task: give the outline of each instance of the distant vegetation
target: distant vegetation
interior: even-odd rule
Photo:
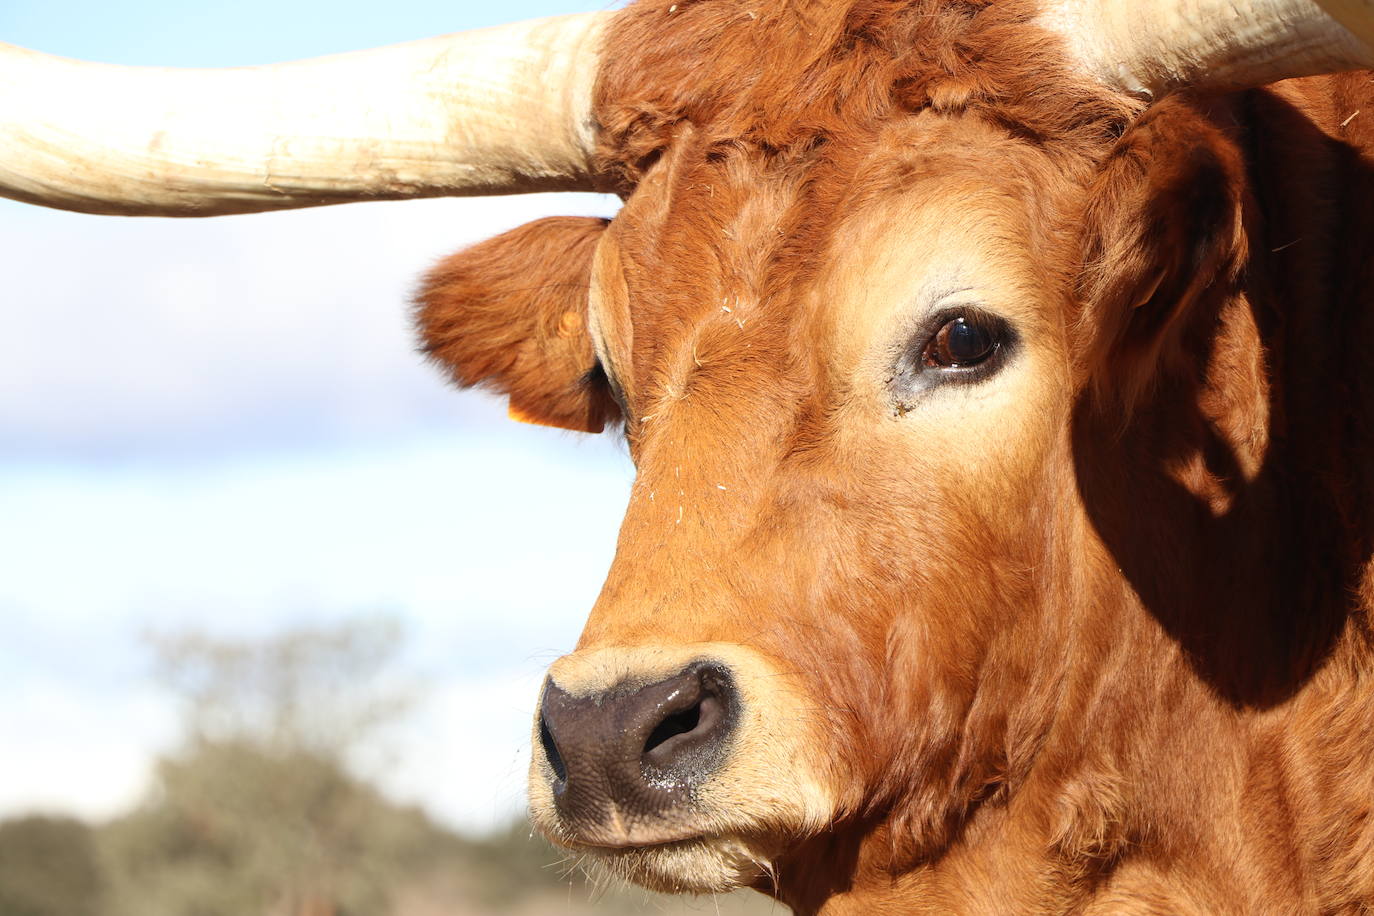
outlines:
[[[106,824],[90,825],[67,818],[34,816],[0,822],[0,916],[436,916],[677,913],[732,914],[783,913],[783,909],[752,893],[683,901],[630,888],[597,886],[521,822],[483,837],[464,837],[434,823],[421,809],[395,804],[347,769],[349,756],[363,741],[371,741],[406,708],[410,692],[381,678],[398,646],[397,630],[386,624],[360,623],[332,629],[304,630],[258,641],[228,641],[191,633],[154,640],[160,677],[186,704],[184,745],[159,763],[155,787],[136,809]]]
[[[97,916],[102,913],[106,897],[105,876],[99,862],[94,831],[84,823],[66,818],[34,816],[0,822],[0,916]]]

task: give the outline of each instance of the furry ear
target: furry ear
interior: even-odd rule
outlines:
[[[1088,368],[1099,392],[1113,394],[1127,405],[1133,404],[1175,350],[1188,317],[1215,306],[1234,288],[1247,254],[1242,224],[1246,183],[1242,156],[1237,146],[1186,98],[1170,97],[1145,113],[1121,138],[1092,185],[1083,223],[1082,266],[1076,291],[1083,308],[1079,329],[1087,346]]]
[[[481,385],[508,395],[512,418],[586,432],[599,432],[619,414],[604,375],[600,373],[587,323],[589,284],[595,246],[609,220],[563,217],[537,220],[443,259],[425,278],[416,297],[416,320],[426,354],[446,368],[459,387]]]

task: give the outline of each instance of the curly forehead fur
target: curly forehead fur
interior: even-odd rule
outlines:
[[[770,5],[749,0],[656,0],[634,4],[619,15],[609,38],[597,98],[603,168],[622,190],[631,187],[686,123],[703,132],[702,141],[713,146],[743,145],[768,152],[794,151],[867,134],[902,112],[974,110],[1032,141],[1073,138],[1076,145],[1095,148],[1116,138],[1133,106],[1052,62],[1060,58],[1046,51],[1057,39],[1032,25],[1033,4],[1019,0],[994,3],[989,0],[860,0],[848,4],[804,0]]]

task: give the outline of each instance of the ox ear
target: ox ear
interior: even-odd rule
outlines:
[[[1093,184],[1083,225],[1083,259],[1078,284],[1088,364],[1098,390],[1132,404],[1178,347],[1181,329],[1233,291],[1246,257],[1242,220],[1246,187],[1242,157],[1234,142],[1225,136],[1185,98],[1169,98],[1146,113],[1122,136]]]
[[[511,416],[519,420],[587,432],[599,432],[619,414],[604,374],[600,373],[587,323],[589,282],[596,244],[609,220],[563,217],[535,221],[445,258],[426,277],[417,296],[417,323],[425,350],[462,387],[480,385],[508,395]]]

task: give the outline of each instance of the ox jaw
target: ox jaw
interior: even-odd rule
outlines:
[[[773,874],[772,859],[775,853],[762,839],[722,836],[704,836],[693,839],[657,845],[619,849],[579,848],[590,864],[617,878],[663,893],[718,893],[752,885]]]
[[[801,692],[761,655],[737,645],[711,643],[671,647],[613,647],[578,651],[553,664],[534,726],[529,788],[531,821],[549,840],[584,856],[584,861],[622,879],[659,891],[706,893],[754,884],[768,875],[785,840],[814,834],[833,820],[838,798],[811,763],[820,731]],[[597,754],[594,747],[603,738],[643,756]],[[599,714],[612,723],[579,746],[577,736],[589,732],[587,721]],[[638,794],[624,788],[634,768],[642,776]],[[562,760],[565,750],[593,755],[591,760]],[[596,770],[601,771],[586,791],[574,784]]]

